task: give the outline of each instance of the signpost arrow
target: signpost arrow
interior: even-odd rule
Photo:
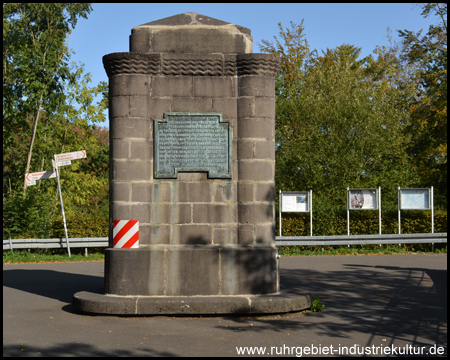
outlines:
[[[27,181],[40,180],[51,178],[55,178],[56,176],[56,172],[54,171],[45,171],[43,172],[31,173],[27,173],[25,176]]]
[[[72,160],[84,158],[86,158],[86,151],[84,150],[80,151],[54,155],[55,159],[55,161]]]

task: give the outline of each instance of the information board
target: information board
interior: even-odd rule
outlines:
[[[378,209],[377,193],[377,189],[349,189],[348,192],[348,206],[349,210],[373,210]]]
[[[231,178],[232,160],[232,131],[228,122],[222,120],[222,114],[218,113],[164,113],[164,119],[155,119],[154,124],[154,178],[177,178],[178,171],[187,172],[208,172],[208,178]]]
[[[309,212],[309,192],[281,192],[282,199],[281,200],[282,208],[282,212]]]
[[[400,189],[400,209],[405,210],[430,210],[430,189],[426,188],[417,188],[415,189]]]

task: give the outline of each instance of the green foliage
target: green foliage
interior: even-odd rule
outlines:
[[[429,3],[424,5],[422,14],[425,18],[433,14],[438,20],[437,24],[430,26],[426,34],[422,36],[422,30],[417,33],[407,30],[399,31],[399,35],[402,39],[402,50],[401,57],[408,64],[417,68],[417,74],[414,80],[418,84],[412,105],[409,109],[412,121],[408,129],[412,136],[412,142],[408,149],[409,153],[413,155],[415,165],[420,169],[421,181],[424,186],[435,186],[439,194],[435,199],[439,206],[446,207],[447,201],[447,18],[447,3]]]
[[[320,302],[319,296],[316,296],[314,300],[311,303],[310,311],[313,312],[320,312],[325,309],[325,305],[324,304]]]
[[[88,215],[83,216],[81,215],[77,216],[73,215],[74,216],[66,216],[66,222],[69,238],[101,237],[107,237],[109,229],[109,221],[108,217],[104,217]],[[62,216],[56,216],[52,224],[53,237],[58,238],[64,238],[65,235]]]
[[[347,235],[347,212],[344,210],[339,213],[317,212],[313,210],[313,235],[321,236],[332,235]],[[424,233],[431,233],[431,211],[409,210],[401,210],[401,231],[403,234]],[[379,222],[378,211],[350,211],[350,235],[379,234]],[[310,217],[309,213],[282,213],[282,236],[310,236]],[[398,234],[398,211],[382,211],[381,219],[382,221],[382,234]],[[434,211],[434,232],[447,232],[447,211]],[[279,222],[277,222],[276,233],[279,234]]]
[[[106,120],[105,111],[108,106],[108,87],[105,81],[91,86],[91,78],[81,65],[70,64],[69,37],[79,18],[86,18],[92,8],[90,4],[54,3],[4,3],[3,9],[3,190],[4,238],[16,238],[57,237],[62,235],[56,223],[62,225],[61,212],[56,179],[41,180],[36,186],[30,186],[21,194],[25,173],[52,170],[52,155],[86,149],[87,159],[76,160],[71,165],[60,168],[61,187],[65,211],[69,223],[72,218],[82,219],[87,227],[72,236],[104,236],[106,230],[100,230],[101,224],[108,220],[109,144],[109,131],[95,125]]]
[[[16,191],[3,198],[3,239],[16,238],[50,238],[52,233],[51,226],[48,215],[51,213],[55,201],[51,193],[43,191],[37,187],[30,190],[30,196],[24,199],[21,191]]]
[[[267,41],[261,50],[282,56],[281,64],[291,63],[282,70],[277,80],[279,84],[276,107],[276,182],[279,189],[289,191],[313,189],[316,196],[315,208],[322,216],[323,227],[332,227],[332,220],[346,204],[342,192],[346,187],[357,188],[386,188],[394,184],[409,187],[417,184],[418,176],[406,151],[410,137],[405,130],[409,118],[404,105],[404,87],[399,87],[394,75],[387,73],[394,61],[387,55],[377,62],[370,58],[359,59],[360,49],[351,45],[344,44],[334,49],[327,49],[321,57],[314,51],[309,52],[307,42],[303,38],[303,26],[292,24],[292,30],[280,30],[281,41],[275,45]],[[292,66],[291,54],[296,56],[298,66]],[[293,46],[299,46],[297,53]]]

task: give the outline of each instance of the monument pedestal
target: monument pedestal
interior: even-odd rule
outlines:
[[[310,295],[276,294],[254,295],[238,295],[184,296],[129,296],[107,295],[81,291],[75,294],[73,304],[77,311],[88,314],[130,316],[169,315],[239,315],[276,314],[301,311],[310,307],[311,303]]]
[[[251,30],[195,13],[186,13],[134,27],[130,39],[130,52],[104,55],[103,62],[109,78],[110,158],[110,248],[106,249],[104,294],[80,292],[74,295],[74,307],[79,312],[122,315],[203,314],[254,314],[299,311],[311,306],[310,296],[280,294],[277,251],[275,241],[275,81],[280,59],[270,54],[252,54]],[[113,225],[129,220],[139,222],[139,248],[117,248],[121,242],[113,242]]]

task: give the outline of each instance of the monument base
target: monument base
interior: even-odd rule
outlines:
[[[245,314],[249,315],[264,314],[276,314],[300,311],[311,307],[311,295],[281,294],[283,293],[259,295],[205,296],[129,296],[107,295],[83,291],[74,294],[73,305],[77,312],[89,314],[126,316],[178,315],[236,315]]]

